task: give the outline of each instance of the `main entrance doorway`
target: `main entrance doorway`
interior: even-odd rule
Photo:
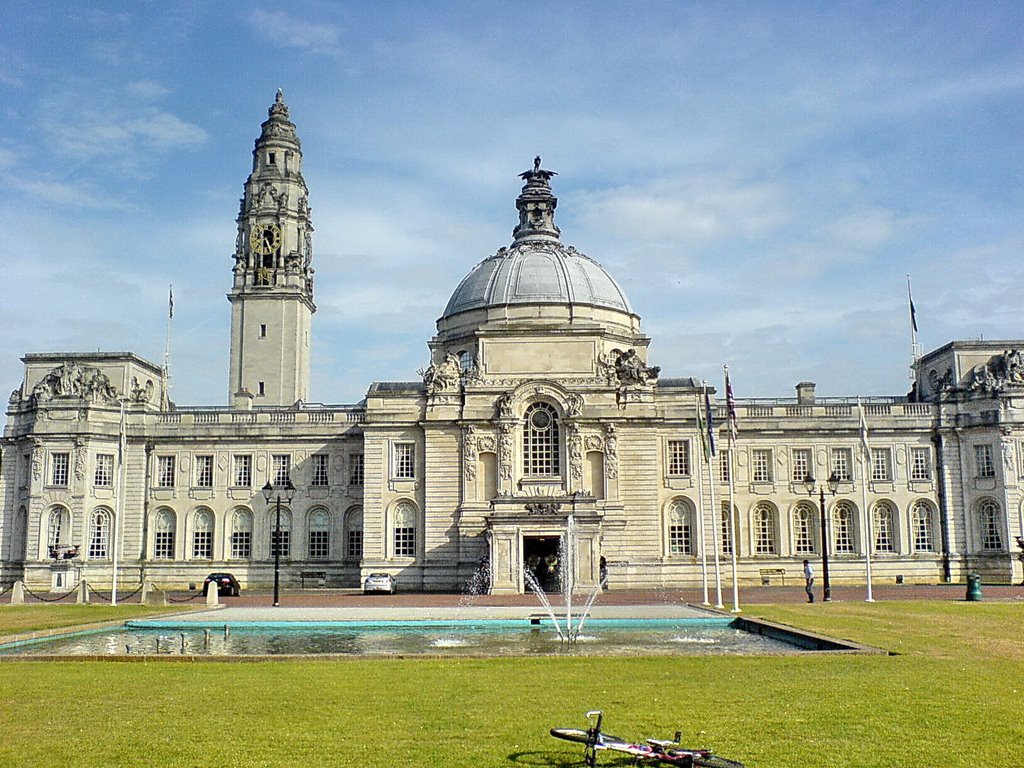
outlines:
[[[556,592],[560,590],[560,564],[559,553],[560,537],[553,535],[546,536],[523,536],[523,558],[524,568],[533,574],[541,588],[546,592]]]

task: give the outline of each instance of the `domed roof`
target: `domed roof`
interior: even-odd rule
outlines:
[[[624,292],[600,264],[572,248],[557,242],[524,242],[500,249],[497,253],[478,264],[460,283],[450,298],[444,313],[446,317],[465,311],[490,306],[510,304],[564,303],[598,306],[633,314]]]
[[[461,281],[448,302],[442,319],[467,311],[510,304],[563,304],[586,305],[610,309],[633,315],[631,307],[622,289],[600,264],[572,247],[563,245],[559,239],[560,231],[553,221],[557,200],[551,193],[550,178],[556,173],[540,169],[539,156],[531,169],[519,175],[527,182],[516,202],[521,219],[513,232],[514,242],[480,263]]]

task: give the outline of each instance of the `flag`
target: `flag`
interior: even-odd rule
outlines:
[[[699,432],[704,460],[706,462],[715,455],[715,447],[713,427],[713,416],[706,384],[703,385],[704,401],[703,407],[706,414],[706,423],[701,411],[701,404],[698,398],[697,403],[697,419]]]
[[[169,319],[173,319],[174,304],[173,295],[173,284],[169,288],[169,298],[168,302],[169,312]]]
[[[916,310],[912,298],[909,274],[908,277],[908,296],[910,316],[911,325],[914,333],[918,333],[918,326],[916,320]]]
[[[870,461],[871,454],[868,439],[868,432],[863,405],[858,397],[859,423],[861,446],[867,461]]]
[[[736,442],[738,427],[735,400],[728,372],[728,366],[725,366],[725,384],[727,411],[731,438],[733,443]]]

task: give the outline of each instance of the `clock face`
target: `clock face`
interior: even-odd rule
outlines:
[[[273,253],[280,247],[282,238],[280,227],[272,223],[260,224],[253,227],[250,238],[250,245],[253,251],[263,255],[269,255]]]

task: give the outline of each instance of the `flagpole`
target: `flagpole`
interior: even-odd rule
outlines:
[[[858,395],[858,406],[860,425],[861,447],[860,455],[861,461],[861,474],[862,506],[865,522],[866,537],[865,544],[865,562],[867,589],[865,602],[874,602],[872,588],[871,551],[874,542],[873,533],[873,517],[868,507],[867,485],[868,481],[868,470],[871,464],[870,449],[867,437],[867,426],[862,403]]]
[[[719,552],[721,533],[718,523],[717,508],[715,494],[715,481],[712,463],[715,455],[713,416],[708,395],[706,381],[702,381],[702,387],[707,421],[706,432],[709,448],[705,463],[708,472],[711,514],[712,540],[712,547],[715,576],[716,596],[715,609],[723,609],[721,574]]]
[[[707,544],[704,520],[705,515],[702,482],[702,474],[698,469],[697,473],[697,487],[698,509],[697,521],[700,546],[703,599],[702,605],[710,605],[706,552]],[[700,411],[702,405],[699,396],[695,396],[696,412],[698,433],[702,433],[702,423]],[[703,433],[698,435],[703,447],[704,440]],[[702,450],[702,455],[706,455],[706,451]]]
[[[732,583],[733,591],[733,605],[732,612],[737,613],[741,612],[739,604],[737,551],[739,542],[738,531],[738,523],[734,501],[734,454],[737,424],[735,410],[735,403],[728,372],[728,365],[724,365],[726,394],[729,423],[729,445],[728,452],[729,474],[729,512],[730,518]]]
[[[912,347],[912,359],[910,375],[911,380],[914,381],[916,373],[916,365],[921,356],[921,349],[918,340],[918,328],[916,320],[916,310],[912,299],[911,284],[911,277],[909,273],[906,276],[907,280],[907,284],[910,326]]]
[[[170,377],[169,367],[170,365],[170,350],[172,326],[173,314],[173,284],[169,284],[168,307],[168,315],[166,327],[165,344],[162,371],[162,383],[161,406],[161,411],[168,411],[170,399],[169,397]]]
[[[125,412],[125,401],[123,395],[119,400],[118,464],[117,493],[115,500],[115,511],[112,535],[112,572],[111,605],[117,605],[119,538],[124,506],[125,474],[124,468],[126,441]]]

